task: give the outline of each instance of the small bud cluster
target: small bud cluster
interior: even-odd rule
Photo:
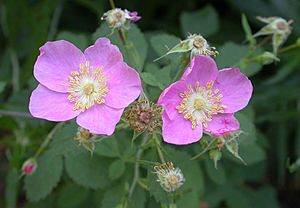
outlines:
[[[185,181],[185,179],[182,172],[178,167],[176,168],[175,169],[172,162],[168,162],[157,167],[156,165],[155,168],[154,166],[155,172],[158,178],[157,180],[160,184],[161,187],[167,192],[173,192],[175,191],[182,186]]]
[[[30,175],[34,173],[36,171],[37,167],[37,163],[35,158],[30,158],[28,159],[23,163],[22,168],[22,173],[26,175]]]
[[[258,20],[268,24],[261,29],[255,34],[254,33],[254,37],[256,37],[264,35],[272,35],[273,53],[277,54],[278,49],[286,40],[291,33],[292,29],[291,25],[293,21],[292,20],[288,21],[280,17],[258,17]]]
[[[74,140],[79,142],[79,145],[81,145],[85,148],[92,153],[94,151],[95,145],[93,140],[91,139],[93,135],[86,129],[82,128],[83,127],[78,127],[78,128],[75,138],[74,136]]]
[[[155,130],[161,126],[162,120],[161,118],[162,108],[153,103],[149,103],[146,99],[142,99],[135,102],[125,111],[124,115],[126,120],[133,129],[137,132],[142,132],[147,131],[152,134]]]
[[[141,18],[136,11],[131,12],[125,9],[126,10],[123,10],[119,8],[115,8],[115,9],[110,10],[103,14],[103,15],[101,18],[101,20],[105,20],[108,24],[109,27],[113,29],[129,29],[129,23],[131,22],[135,22],[141,19]]]

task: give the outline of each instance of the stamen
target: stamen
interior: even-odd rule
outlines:
[[[101,104],[105,102],[105,98],[108,92],[108,88],[106,84],[108,78],[100,74],[104,68],[102,67],[93,71],[93,69],[88,61],[84,64],[81,63],[79,67],[79,71],[72,71],[69,77],[69,83],[70,87],[67,91],[69,94],[68,98],[70,102],[75,102],[73,110],[81,109],[82,112],[91,107],[96,103]]]
[[[217,94],[219,93],[219,89],[212,90],[214,82],[211,81],[206,83],[205,87],[200,87],[200,83],[197,81],[193,89],[192,86],[188,85],[188,91],[178,94],[182,99],[181,103],[176,107],[178,113],[182,114],[185,119],[190,121],[193,129],[201,123],[207,129],[207,122],[211,121],[213,115],[220,113],[224,113],[226,106],[221,104],[222,94]]]

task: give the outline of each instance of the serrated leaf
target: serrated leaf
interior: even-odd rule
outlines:
[[[110,164],[109,169],[109,175],[110,179],[114,180],[120,177],[124,173],[125,169],[125,164],[122,160],[118,159],[116,160],[112,163]]]
[[[158,81],[155,76],[152,73],[144,72],[141,75],[141,77],[144,83],[148,84],[149,85],[159,87],[162,91],[164,88],[164,86],[160,83]]]
[[[106,190],[106,191],[103,196],[101,204],[101,207],[106,208],[115,208],[122,200],[123,195],[125,194],[124,191],[124,186],[121,182],[121,184],[115,185]]]
[[[200,34],[206,37],[213,34],[217,32],[219,28],[219,19],[218,14],[214,8],[210,5],[206,5],[203,9],[193,12],[184,12],[180,17],[181,26],[183,35],[185,36],[189,33],[195,33]]]
[[[53,154],[49,151],[47,151],[39,158],[38,159],[38,166],[36,172],[35,172],[31,175],[26,176],[25,179],[25,189],[27,198],[31,201],[38,201],[46,197],[58,183],[62,174],[63,166],[62,156]]]
[[[58,197],[57,200],[57,207],[62,208],[77,208],[82,207],[85,205],[84,203],[87,198],[89,194],[89,192],[88,190],[73,183],[68,183],[62,187],[59,191]]]
[[[247,144],[254,143],[256,140],[257,139],[256,134],[256,130],[255,126],[253,122],[246,114],[239,112],[235,114],[236,118],[239,120],[240,124],[240,128],[243,132],[240,136],[239,138],[240,144]]]
[[[16,169],[12,168],[8,171],[6,178],[5,187],[5,200],[6,208],[12,208],[16,207],[17,201],[18,182],[18,172]]]
[[[111,157],[118,157],[120,155],[120,151],[118,145],[118,144],[115,137],[113,136],[114,137],[110,137],[106,138],[100,142],[96,144],[94,151],[94,153],[100,155],[100,156]]]
[[[266,155],[264,151],[258,144],[254,143],[252,144],[240,144],[240,153],[241,157],[245,160],[245,162],[249,165],[259,162],[265,159],[266,157]]]
[[[177,37],[173,35],[170,35],[166,33],[160,33],[162,34],[157,34],[152,36],[150,39],[151,46],[152,46],[154,50],[159,56],[163,56],[165,54],[172,48],[180,42],[180,39]]]
[[[94,188],[92,189],[102,188],[106,186],[108,182],[108,175],[107,171],[108,165],[107,163],[108,161],[101,157],[96,155],[91,156],[90,153],[83,149],[78,149],[78,151],[68,155],[66,155],[65,160],[65,165],[66,171],[70,177],[78,184],[88,188]]]

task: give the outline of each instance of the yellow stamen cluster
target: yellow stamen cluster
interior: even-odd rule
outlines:
[[[67,92],[69,93],[68,98],[70,102],[75,102],[73,110],[81,109],[82,112],[94,105],[95,103],[100,104],[105,102],[105,98],[108,92],[108,88],[106,84],[108,78],[101,74],[103,67],[95,70],[89,65],[89,61],[84,64],[80,64],[79,71],[72,71],[69,77],[69,81],[70,87]]]
[[[207,128],[207,122],[211,121],[213,115],[220,113],[224,113],[225,106],[221,104],[222,93],[220,95],[218,89],[213,90],[212,88],[214,83],[215,82],[211,81],[206,83],[205,87],[200,87],[200,83],[197,81],[193,89],[189,84],[188,91],[179,94],[182,99],[181,103],[176,107],[177,111],[184,116],[185,119],[191,121],[193,130],[201,122],[204,127]]]

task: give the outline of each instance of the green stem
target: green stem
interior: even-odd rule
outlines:
[[[279,53],[284,53],[285,52],[299,47],[299,44],[295,43],[293,44],[292,44],[283,48],[282,47],[279,51]]]
[[[158,155],[162,163],[165,163],[165,160],[163,154],[161,150],[160,144],[158,143],[157,138],[153,138],[155,139],[155,144]]]
[[[35,118],[33,117],[32,117],[30,113],[26,112],[20,112],[12,111],[0,110],[0,116],[9,116],[16,117],[20,117]]]
[[[117,8],[115,6],[115,4],[113,0],[109,0],[110,5],[112,9],[113,9]]]
[[[47,136],[43,143],[41,144],[34,157],[38,157],[44,150],[47,147],[54,135],[57,131],[58,130],[66,123],[62,122],[60,123],[58,123],[50,132]]]
[[[138,150],[136,154],[136,160],[134,168],[134,177],[131,185],[129,191],[129,197],[131,197],[138,181],[139,179],[139,171],[140,165],[139,161],[144,151],[143,147],[146,143],[148,140],[148,136],[149,135],[145,134],[141,144],[140,143],[140,148]]]
[[[179,78],[183,73],[183,72],[186,68],[189,62],[189,60],[186,60],[190,58],[188,56],[184,56],[182,59],[181,63],[181,67],[180,68],[177,72],[173,80],[171,81],[173,82],[177,81]]]
[[[196,159],[206,152],[206,151],[210,150],[210,148],[212,145],[216,140],[216,139],[217,138],[213,139],[203,151],[191,158],[191,160],[195,160]]]

